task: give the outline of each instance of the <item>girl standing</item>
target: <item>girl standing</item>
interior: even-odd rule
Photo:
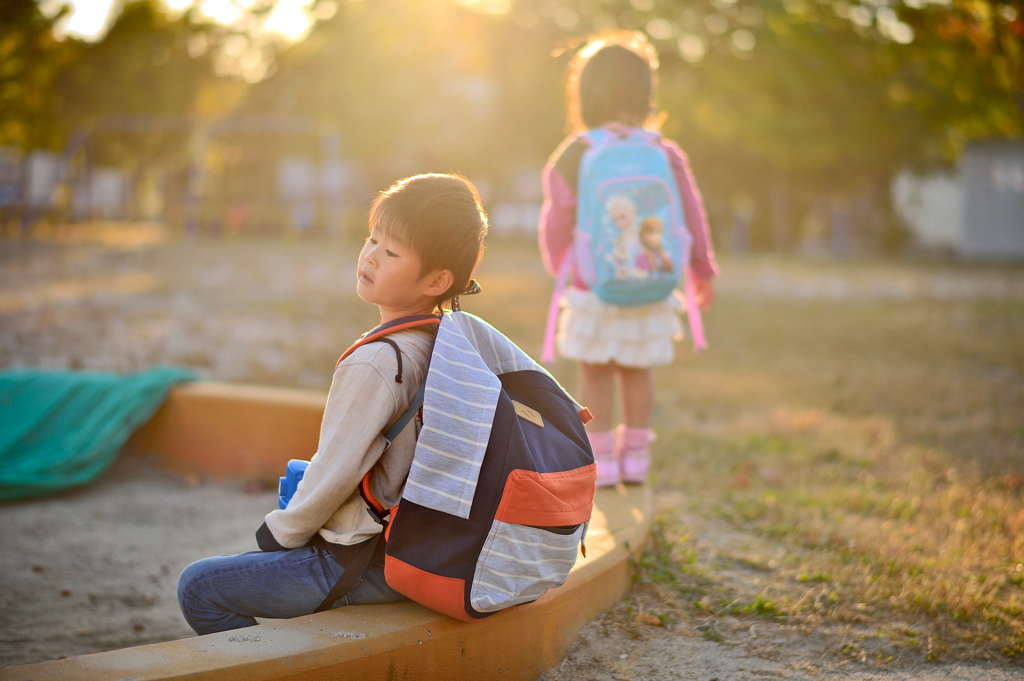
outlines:
[[[652,369],[673,362],[672,342],[682,336],[677,295],[656,303],[634,307],[621,307],[601,301],[574,272],[572,288],[567,289],[559,321],[557,343],[560,355],[580,362],[579,398],[594,415],[587,428],[598,468],[598,487],[645,480],[649,469],[650,420],[654,395]],[[545,197],[539,224],[539,243],[545,266],[555,276],[573,241],[576,224],[577,186],[580,162],[589,142],[582,135],[595,127],[657,127],[654,105],[658,64],[656,52],[640,32],[621,32],[594,37],[577,54],[570,65],[567,92],[568,123],[574,131],[554,152],[542,172]],[[670,140],[658,141],[670,163],[682,203],[687,228],[692,238],[690,265],[695,281],[698,302],[706,309],[713,297],[712,279],[717,273],[703,202],[692,177],[686,155]],[[616,378],[620,386],[624,424],[612,429],[613,389]],[[646,268],[657,269],[656,248],[642,248]],[[654,246],[654,224],[648,228],[648,246]]]

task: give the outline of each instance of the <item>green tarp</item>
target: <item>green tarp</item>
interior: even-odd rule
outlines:
[[[28,370],[0,371],[0,502],[56,492],[91,481],[112,463],[131,434],[158,410],[175,384],[195,380],[193,373],[182,369],[166,367],[129,375],[107,373]]]

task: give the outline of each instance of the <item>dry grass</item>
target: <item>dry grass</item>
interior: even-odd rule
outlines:
[[[742,595],[729,611],[781,617],[811,625],[839,622],[871,629],[928,659],[1013,657],[1024,652],[1024,309],[1020,301],[878,303],[800,303],[776,300],[752,303],[724,300],[709,322],[717,348],[703,357],[685,357],[659,378],[658,487],[685,491],[680,506],[702,518],[718,516],[734,528],[761,536],[769,548],[737,551],[709,569],[712,599],[696,607],[732,600],[737,593],[715,572],[743,560],[761,572],[756,598]],[[678,519],[665,532],[678,537],[689,529]],[[843,654],[860,654],[855,641],[842,648]]]

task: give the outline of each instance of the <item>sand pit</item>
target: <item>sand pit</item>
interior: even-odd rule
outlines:
[[[0,592],[0,665],[22,664],[193,636],[178,607],[175,588],[182,569],[196,559],[220,553],[234,553],[257,549],[253,534],[267,512],[277,504],[275,491],[246,489],[240,481],[206,481],[165,473],[145,456],[122,456],[99,480],[87,486],[61,495],[0,505],[0,566],[4,587]]]

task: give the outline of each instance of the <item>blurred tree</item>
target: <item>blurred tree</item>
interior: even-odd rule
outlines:
[[[275,73],[249,92],[241,110],[307,115],[327,118],[339,123],[346,141],[346,154],[367,163],[373,175],[377,166],[383,181],[417,170],[453,170],[471,174],[500,174],[504,165],[526,163],[533,169],[557,142],[561,127],[560,70],[549,58],[552,43],[563,38],[555,27],[519,28],[501,16],[487,17],[468,12],[450,2],[410,3],[399,0],[381,0],[371,3],[346,3],[333,18],[318,24],[307,39],[277,53]]]
[[[53,85],[61,69],[77,57],[77,44],[56,41],[53,34],[54,24],[63,16],[46,17],[33,0],[4,0],[0,5],[0,145],[16,147],[25,150],[36,148],[57,148],[61,143],[61,131],[54,115],[55,94]]]
[[[788,187],[803,203],[802,211],[830,212],[829,204],[846,205],[843,193],[858,195],[859,219],[884,230],[876,216],[886,211],[888,178],[905,167],[922,170],[947,166],[956,159],[965,140],[981,136],[1020,134],[1023,124],[1015,100],[1022,92],[1020,0],[1004,2],[949,0],[950,4],[930,4],[925,0],[905,0],[903,7],[886,2],[835,0],[577,0],[552,3],[545,0],[517,0],[509,17],[514,21],[526,14],[575,38],[610,28],[643,29],[658,47],[662,65],[659,104],[669,115],[663,129],[688,150],[719,226],[727,222],[730,200],[735,191],[753,191],[763,206],[777,187]],[[486,13],[489,3],[482,0],[461,0],[468,7]]]
[[[862,171],[887,171],[904,166],[932,166],[954,160],[964,139],[990,134],[1020,134],[1023,125],[1014,100],[1024,96],[1021,1],[956,0],[950,5],[911,0],[897,9],[884,2],[851,3],[846,0],[699,0],[692,2],[641,0],[578,0],[557,5],[541,0],[518,0],[515,12],[530,12],[577,35],[615,27],[644,30],[658,46],[662,61],[661,105],[671,114],[665,129],[678,137],[713,141],[791,172],[829,172],[852,181]],[[482,9],[483,2],[466,3]]]
[[[183,114],[270,113],[311,116],[341,126],[346,156],[363,162],[374,188],[401,174],[424,170],[456,170],[506,186],[533,174],[564,134],[563,72],[574,48],[591,32],[614,28],[644,30],[659,49],[662,63],[660,105],[669,115],[664,129],[689,151],[712,210],[727,214],[735,191],[746,191],[761,205],[782,186],[820,214],[828,211],[829,197],[846,206],[842,193],[871,194],[884,205],[888,177],[905,167],[924,169],[951,163],[966,139],[993,134],[1019,134],[1023,125],[1013,97],[1022,98],[1022,0],[902,0],[903,6],[884,0],[464,0],[341,2],[318,0],[297,8],[275,0],[255,0],[214,21],[195,7],[171,21],[156,0],[129,0],[103,40],[95,44],[52,40],[53,23],[26,0],[1,2],[0,142],[54,146],[89,119],[106,114]],[[153,155],[154,147],[121,145],[124,154]],[[264,144],[263,155],[316,152],[275,150]]]
[[[65,130],[71,131],[100,115],[185,115],[195,113],[206,89],[219,86],[206,44],[217,38],[219,31],[211,25],[195,23],[188,13],[172,22],[155,0],[135,0],[126,4],[102,41],[94,43],[79,43],[77,47],[78,60],[64,68],[56,81],[57,110]],[[226,113],[233,102],[229,102],[213,113]],[[219,85],[222,91],[231,89],[228,80]]]

